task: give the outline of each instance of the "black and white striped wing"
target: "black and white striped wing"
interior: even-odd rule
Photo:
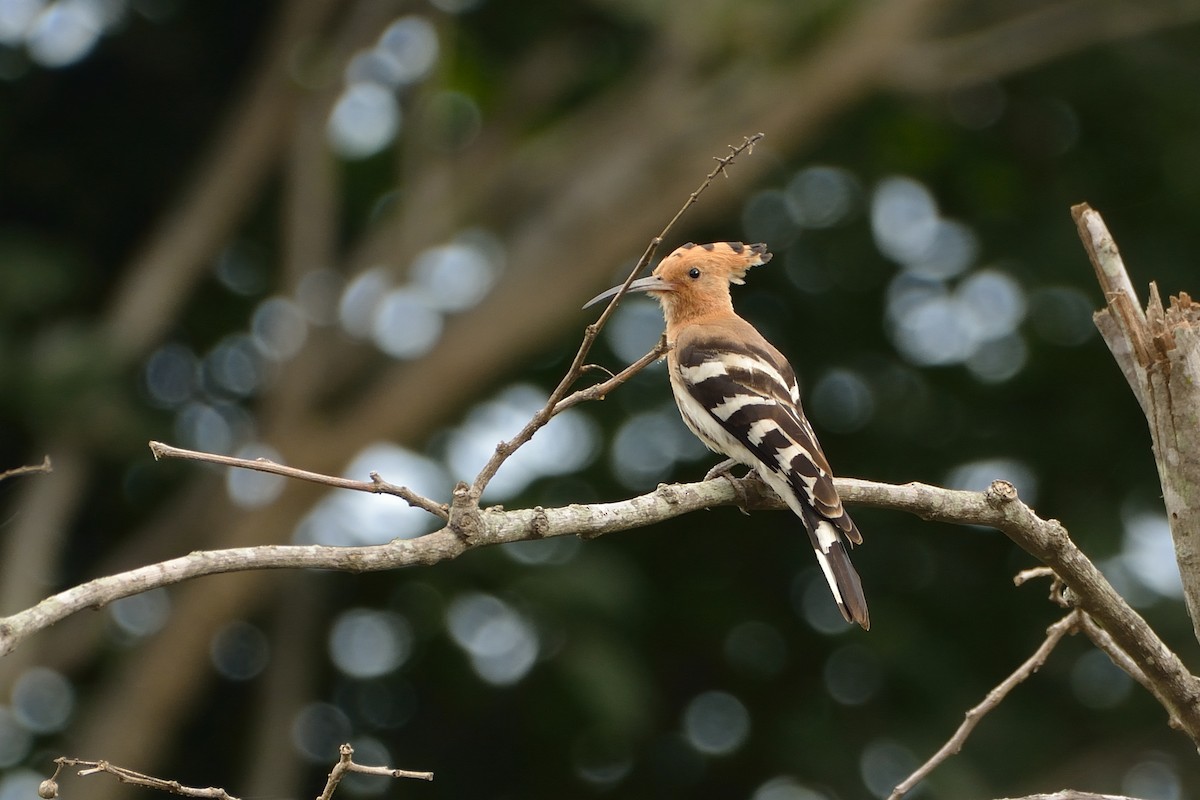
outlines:
[[[738,341],[723,340],[686,342],[675,354],[676,367],[672,375],[673,388],[686,424],[710,447],[752,467],[804,522],[820,562],[844,616],[866,625],[866,607],[861,584],[845,550],[845,541],[860,545],[862,536],[845,510],[833,484],[831,470],[801,406],[794,370],[776,351]]]

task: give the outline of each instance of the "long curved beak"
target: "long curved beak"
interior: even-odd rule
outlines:
[[[628,285],[627,293],[642,292],[652,292],[673,291],[672,287],[657,276],[652,275],[635,280]],[[585,309],[599,302],[615,295],[621,290],[622,286],[616,286],[601,293],[587,302],[583,307]]]

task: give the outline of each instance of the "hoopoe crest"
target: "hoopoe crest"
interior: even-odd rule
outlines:
[[[848,556],[847,547],[862,543],[862,536],[844,508],[833,484],[831,470],[802,408],[796,375],[785,357],[733,309],[729,285],[743,283],[747,270],[771,260],[765,244],[719,243],[685,244],[664,258],[649,276],[632,282],[627,291],[649,293],[659,301],[664,313],[669,351],[667,357],[672,392],[686,425],[707,447],[753,469],[802,521],[842,616],[868,629],[870,621],[861,581]],[[618,286],[594,298],[589,305],[616,294]]]

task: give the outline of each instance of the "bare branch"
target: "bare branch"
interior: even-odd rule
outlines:
[[[265,458],[247,459],[179,448],[155,441],[150,441],[149,446],[156,460],[163,458],[176,458],[210,463],[237,468],[249,469],[343,489],[396,496],[406,501],[409,505],[426,511],[445,520],[449,518],[447,507],[421,495],[406,487],[392,484],[384,480],[375,472],[370,473],[371,481],[360,481],[321,474],[279,464]]]
[[[982,702],[967,711],[963,722],[954,734],[935,754],[895,788],[887,800],[898,800],[910,791],[939,765],[951,756],[960,752],[966,740],[983,717],[1001,703],[1014,688],[1033,674],[1044,664],[1052,651],[1066,634],[1075,632],[1078,628],[1082,614],[1079,610],[1074,610],[1048,628],[1046,639],[1031,656],[1012,673],[989,692]]]
[[[1075,790],[1062,790],[1050,793],[1042,793],[1014,798],[1003,798],[999,800],[1138,800],[1140,799],[1123,795],[1100,794]]]
[[[1100,215],[1084,203],[1071,210],[1108,305],[1095,314],[1095,322],[1147,418],[1167,516],[1194,634],[1200,640],[1200,307],[1184,291],[1173,297],[1165,308],[1155,283],[1150,283],[1149,302],[1143,311],[1115,242]]]
[[[214,787],[200,788],[185,786],[174,780],[165,780],[114,765],[102,760],[96,761],[60,757],[55,759],[57,767],[53,777],[43,783],[39,793],[42,797],[57,797],[56,780],[60,770],[65,766],[72,767],[81,767],[77,774],[81,776],[86,776],[99,773],[108,773],[117,778],[120,782],[193,798],[214,798],[218,800],[239,800],[222,789]]]
[[[656,345],[648,352],[619,373],[600,383],[577,391],[566,397],[555,406],[552,414],[557,414],[583,402],[595,400],[602,400],[617,387],[625,382],[646,367],[663,357],[669,349],[664,335]]]
[[[364,547],[268,546],[194,552],[178,558],[87,582],[52,596],[23,611],[0,619],[0,656],[6,655],[31,635],[78,611],[102,606],[120,598],[204,575],[262,569],[313,568],[358,572],[388,570],[449,560],[477,547],[564,535],[576,535],[586,538],[647,526],[696,510],[732,504],[751,509],[782,509],[784,504],[757,480],[722,479],[690,484],[661,485],[651,493],[619,502],[506,511],[499,509],[478,510],[470,519],[470,530],[455,526],[454,514],[445,528],[424,536]],[[844,502],[906,511],[930,520],[995,527],[1055,571],[1067,586],[1076,605],[1092,617],[1111,637],[1113,652],[1124,652],[1168,713],[1170,723],[1200,743],[1200,683],[1071,540],[1059,522],[1040,518],[1018,498],[1011,484],[998,480],[985,492],[950,490],[922,484],[891,485],[853,479],[838,479],[834,482]]]
[[[63,767],[80,767],[77,774],[82,777],[100,773],[111,774],[123,783],[161,791],[186,797],[219,800],[240,800],[219,787],[196,788],[182,785],[178,781],[159,778],[114,765],[104,760],[85,760],[66,757],[55,758],[56,768],[54,774],[40,785],[38,795],[49,800],[58,796],[58,777]],[[333,768],[318,800],[330,800],[343,777],[350,772],[394,778],[406,778],[433,781],[433,772],[422,772],[358,764],[352,761],[353,749],[348,743],[339,746],[339,760]]]
[[[341,781],[347,773],[354,772],[385,777],[400,778],[408,778],[432,781],[434,776],[432,772],[419,772],[390,768],[359,765],[352,760],[353,748],[347,742],[339,747],[339,761],[334,766],[329,775],[325,786],[317,800],[330,800]]]
[[[44,458],[42,463],[37,465],[28,465],[14,468],[0,472],[0,481],[31,474],[47,474],[53,472],[53,468],[48,454]]]

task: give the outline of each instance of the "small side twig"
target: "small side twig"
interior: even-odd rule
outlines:
[[[341,781],[347,773],[354,772],[364,774],[395,778],[405,778],[432,781],[434,777],[432,772],[414,771],[375,766],[366,766],[355,763],[352,759],[354,749],[347,743],[339,746],[339,760],[332,769],[322,792],[317,800],[330,800]]]
[[[27,465],[6,470],[0,473],[0,481],[31,474],[47,474],[53,472],[53,466],[48,455],[44,457],[42,464],[35,465]]]
[[[1048,599],[1063,608],[1068,608],[1072,605],[1066,595],[1067,586],[1052,568],[1044,566],[1039,566],[1020,571],[1014,578],[1014,585],[1020,586],[1029,581],[1037,578],[1046,577],[1051,578],[1051,582]]]
[[[555,415],[583,402],[604,399],[609,393],[650,364],[662,358],[669,350],[665,334],[654,347],[644,355],[617,374],[602,382],[577,391],[562,399],[554,408]]]
[[[1063,637],[1079,629],[1082,612],[1076,609],[1048,628],[1046,639],[1031,656],[1012,673],[989,692],[983,701],[966,712],[965,719],[955,733],[935,754],[895,788],[887,800],[898,800],[911,790],[938,766],[951,756],[960,752],[967,738],[985,715],[998,706],[1013,689],[1040,668]]]
[[[156,460],[164,458],[176,458],[210,463],[237,468],[248,469],[333,487],[371,493],[392,495],[403,499],[411,506],[424,510],[444,520],[448,519],[449,514],[447,506],[425,497],[404,486],[392,484],[382,479],[377,472],[369,473],[371,481],[361,481],[326,475],[283,465],[264,458],[247,459],[179,448],[155,441],[150,441],[149,446]]]
[[[516,436],[497,445],[493,454],[472,483],[466,496],[470,504],[477,507],[484,490],[501,466],[513,453],[527,442],[558,413],[568,407],[560,405],[570,388],[582,374],[587,357],[596,338],[616,309],[629,286],[651,261],[658,248],[681,217],[698,199],[718,175],[727,175],[727,169],[742,152],[752,152],[754,145],[764,137],[762,132],[744,138],[741,144],[728,146],[729,155],[714,158],[718,162],[657,236],[653,238],[620,289],[605,308],[597,320],[585,328],[583,339],[571,364],[545,404]],[[637,369],[623,371],[626,380],[653,360],[644,361],[639,358]],[[575,399],[572,405],[589,398]]]
[[[1081,619],[1080,629],[1092,642],[1095,646],[1109,656],[1110,660],[1154,696],[1165,708],[1169,708],[1157,686],[1147,677],[1145,673],[1113,639],[1111,635],[1085,614]],[[1171,727],[1181,727],[1178,719],[1173,716],[1168,721]]]

